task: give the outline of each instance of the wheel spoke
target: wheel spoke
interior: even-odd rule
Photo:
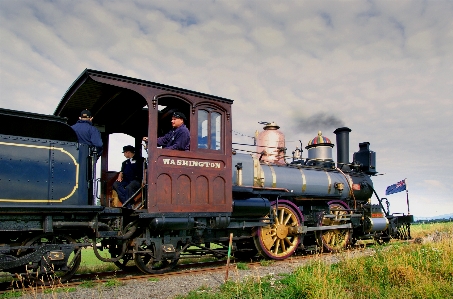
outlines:
[[[273,211],[275,224],[276,225],[280,224],[280,221],[279,221],[276,209],[274,207]]]
[[[280,239],[279,242],[280,242],[280,246],[282,249],[282,251],[286,251],[287,250],[285,244],[284,239]]]
[[[273,250],[274,254],[278,254],[278,251],[280,243],[279,240],[276,242],[275,243],[274,252]]]
[[[284,218],[283,220],[284,216],[284,211],[285,213],[284,209],[280,209],[280,217],[279,224],[283,224],[284,226]]]
[[[291,220],[293,215],[289,214],[288,215],[284,221],[283,222],[284,225],[287,225],[289,221],[290,220]]]
[[[287,244],[289,246],[293,246],[294,245],[292,241],[291,241],[289,237],[285,237],[287,238],[284,238],[284,240]]]

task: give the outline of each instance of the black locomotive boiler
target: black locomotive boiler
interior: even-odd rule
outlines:
[[[0,109],[0,271],[12,275],[26,275],[48,284],[48,277],[58,277],[62,282],[70,279],[80,265],[82,248],[91,248],[100,260],[114,263],[121,267],[132,261],[144,273],[159,273],[170,270],[186,254],[225,256],[228,251],[229,235],[233,235],[233,249],[236,257],[252,257],[258,253],[271,259],[285,259],[299,249],[338,251],[363,238],[373,238],[385,242],[392,238],[410,238],[411,215],[391,215],[383,206],[373,187],[370,177],[376,174],[375,154],[366,142],[360,144],[352,162],[348,162],[349,150],[349,128],[337,128],[337,162],[332,161],[331,152],[334,145],[320,133],[307,145],[308,158],[302,158],[298,149],[292,158],[287,158],[283,135],[275,123],[266,124],[258,139],[258,145],[253,154],[232,150],[232,100],[143,80],[87,69],[74,82],[63,97],[53,115],[48,115]],[[131,136],[138,153],[146,158],[142,187],[131,197],[132,209],[123,208],[112,188],[119,169],[108,169],[110,150],[121,151],[110,146],[110,137],[119,133]],[[190,151],[177,151],[158,148],[156,140],[171,128],[170,119],[175,110],[187,115],[186,123],[191,135]],[[94,125],[101,131],[104,147],[100,159],[94,149],[79,143],[69,124],[75,123],[82,109],[89,109],[94,117]],[[149,142],[146,152],[141,143],[145,135]],[[378,198],[380,204],[370,204],[373,194]],[[100,162],[100,178],[96,177],[96,164]]]

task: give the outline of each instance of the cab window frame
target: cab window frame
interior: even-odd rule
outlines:
[[[197,125],[197,140],[196,144],[197,146],[197,150],[200,150],[215,153],[224,153],[225,149],[225,112],[219,108],[208,105],[201,105],[196,107]]]

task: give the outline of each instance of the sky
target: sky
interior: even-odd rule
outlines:
[[[320,131],[335,143],[334,129],[345,126],[350,128],[350,161],[360,142],[370,142],[370,149],[376,152],[376,168],[380,175],[372,178],[379,197],[388,197],[391,213],[408,213],[406,199],[409,195],[410,213],[419,218],[453,213],[453,199],[451,192],[453,179],[453,1],[330,1],[274,0],[166,1],[83,0],[73,1],[0,0],[0,108],[52,114],[67,89],[86,68],[123,75],[233,99],[233,141],[251,143],[255,130],[262,130],[261,121],[276,122],[286,137],[286,146],[290,154],[301,141],[304,147]],[[406,178],[408,191],[385,196],[386,187]],[[302,157],[308,157],[305,148]]]

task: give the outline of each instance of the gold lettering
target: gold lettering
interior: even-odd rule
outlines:
[[[215,168],[221,168],[221,163],[217,162],[201,161],[188,160],[182,159],[174,159],[164,158],[166,159],[162,159],[164,165],[170,165],[187,166],[196,167]]]

